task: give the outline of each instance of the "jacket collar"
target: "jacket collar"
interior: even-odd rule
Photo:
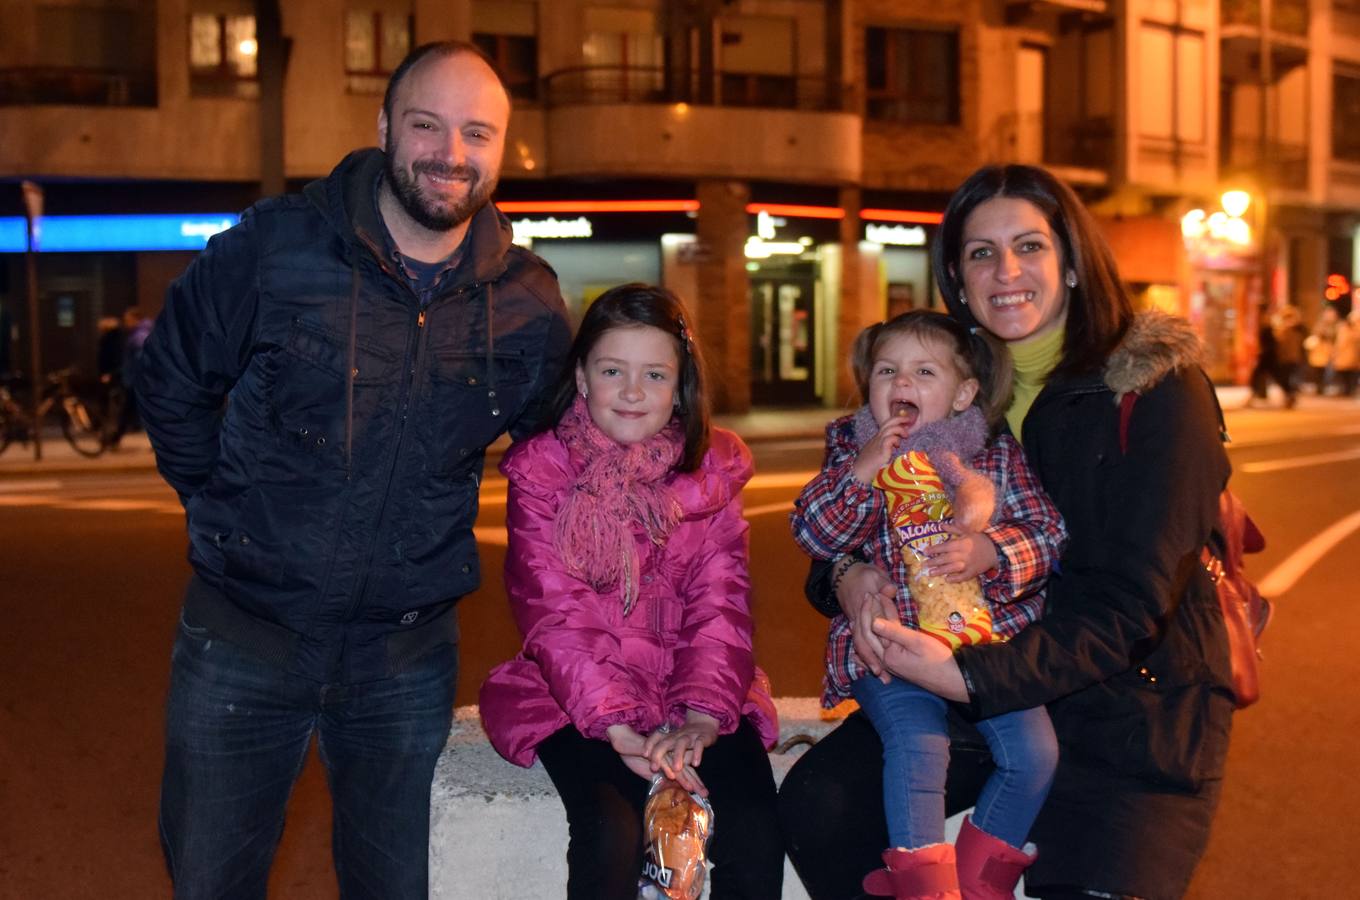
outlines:
[[[1201,347],[1199,339],[1189,322],[1183,318],[1155,310],[1147,310],[1136,315],[1124,338],[1111,354],[1103,371],[1103,382],[1115,395],[1116,404],[1128,393],[1145,393],[1172,372],[1201,364]]]
[[[396,273],[390,256],[395,250],[384,226],[376,202],[376,186],[383,173],[385,155],[379,148],[365,148],[349,153],[327,177],[308,183],[303,192],[351,248],[356,252],[361,248],[375,258],[384,269]],[[507,269],[506,256],[512,244],[513,232],[508,220],[489,202],[473,216],[464,240],[462,257],[449,284],[455,286],[497,280]]]

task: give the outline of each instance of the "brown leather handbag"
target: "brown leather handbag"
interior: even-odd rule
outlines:
[[[1216,548],[1204,547],[1200,558],[1215,584],[1219,604],[1228,634],[1233,686],[1237,708],[1244,708],[1256,702],[1260,695],[1258,664],[1261,658],[1260,640],[1273,612],[1273,606],[1243,574],[1243,554],[1259,552],[1265,547],[1265,539],[1236,496],[1226,489],[1220,494],[1218,527],[1211,539]]]

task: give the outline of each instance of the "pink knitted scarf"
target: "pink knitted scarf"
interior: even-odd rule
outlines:
[[[578,396],[556,427],[556,434],[568,448],[572,462],[582,468],[555,522],[554,546],[570,572],[601,592],[619,586],[626,617],[636,601],[640,562],[634,538],[634,528],[641,523],[653,544],[661,545],[682,516],[681,504],[663,480],[680,459],[684,440],[679,421],[674,419],[655,436],[636,444],[622,445],[605,435],[591,419],[584,398]]]

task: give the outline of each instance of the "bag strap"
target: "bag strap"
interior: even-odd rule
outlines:
[[[1119,441],[1121,454],[1127,454],[1129,427],[1133,408],[1139,396],[1137,392],[1131,391],[1122,395],[1120,400]]]
[[[1130,391],[1120,396],[1119,427],[1119,441],[1121,453],[1127,454],[1128,438],[1132,412],[1139,395],[1137,391]],[[1201,367],[1199,370],[1209,388],[1210,395],[1213,399],[1215,412],[1218,420],[1220,440],[1225,444],[1232,442],[1227,428],[1225,416],[1212,381]]]

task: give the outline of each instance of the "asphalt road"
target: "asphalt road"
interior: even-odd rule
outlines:
[[[152,474],[0,478],[0,820],[0,898],[150,898],[170,896],[155,835],[162,705],[179,594],[187,577],[182,520],[173,496]],[[1360,730],[1360,657],[1353,649],[1358,620],[1353,562],[1360,554],[1360,406],[1335,405],[1325,415],[1249,412],[1233,414],[1235,487],[1268,534],[1270,547],[1250,562],[1250,572],[1273,590],[1280,609],[1268,635],[1264,700],[1237,717],[1223,802],[1212,844],[1189,895],[1197,900],[1355,896],[1348,864],[1360,844],[1354,811],[1360,804],[1360,786],[1350,770]],[[788,537],[786,510],[820,457],[819,441],[758,444],[759,476],[744,496],[751,524],[757,655],[780,695],[816,694],[825,624],[800,598],[806,562]],[[485,585],[463,602],[463,660],[458,702],[472,702],[482,674],[519,647],[502,595],[504,483],[490,476],[484,485],[480,529]],[[298,785],[271,884],[271,896],[308,900],[336,895],[329,857],[329,806],[320,769],[313,759]]]

